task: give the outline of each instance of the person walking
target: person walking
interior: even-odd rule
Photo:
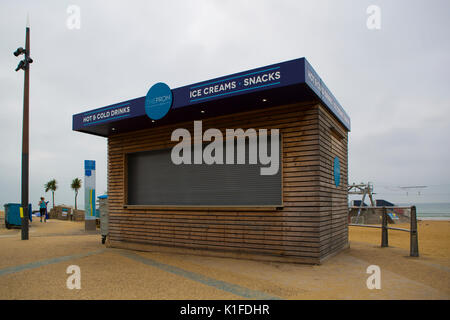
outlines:
[[[41,199],[39,203],[40,213],[40,222],[42,222],[42,217],[44,217],[44,222],[46,222],[47,207],[48,201],[46,203],[44,197],[39,198]]]

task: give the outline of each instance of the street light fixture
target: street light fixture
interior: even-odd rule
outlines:
[[[17,57],[20,55],[24,54],[25,55],[25,59],[21,60],[19,63],[19,64],[15,70],[16,72],[21,69],[25,71],[33,61],[31,57],[29,57],[29,51],[26,50],[21,47],[19,47],[13,54]],[[30,28],[27,28],[27,35],[28,33],[28,29]]]
[[[25,61],[23,60],[22,59],[19,63],[19,64],[15,70],[16,72],[21,69],[26,70],[24,69],[25,67]]]
[[[20,47],[13,53],[16,57],[18,56],[24,53],[25,53],[26,50],[21,47]]]

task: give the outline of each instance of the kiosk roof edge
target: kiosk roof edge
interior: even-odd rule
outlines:
[[[149,118],[146,113],[146,96],[139,97],[73,115],[72,130],[106,137],[117,132],[127,132],[164,124],[173,123],[199,118],[199,113],[215,116],[230,113],[242,112],[249,109],[249,104],[254,108],[264,108],[284,103],[291,103],[309,100],[320,100],[340,122],[350,132],[350,118],[334,96],[306,59],[307,58],[299,58],[220,77],[172,89],[173,100],[169,112],[163,119],[156,121]]]

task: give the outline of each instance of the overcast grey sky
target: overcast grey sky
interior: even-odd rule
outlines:
[[[349,183],[373,181],[377,197],[397,202],[450,202],[450,94],[449,87],[450,65],[449,22],[450,2],[446,0],[420,1],[343,0],[317,1],[244,0],[164,1],[73,1],[0,1],[0,124],[1,143],[0,172],[0,203],[20,202],[23,72],[13,72],[19,60],[11,54],[18,46],[24,46],[26,15],[30,13],[32,57],[30,103],[30,200],[35,208],[41,194],[51,199],[51,193],[44,194],[43,184],[52,178],[58,179],[59,187],[55,195],[57,204],[73,205],[74,192],[70,189],[70,181],[76,177],[83,178],[83,159],[97,160],[97,194],[106,192],[106,139],[72,131],[72,114],[133,98],[144,96],[151,85],[161,81],[173,88],[261,66],[301,57],[306,57],[351,117],[352,130],[349,136]],[[377,5],[381,10],[381,30],[369,30],[366,25],[368,5]],[[66,26],[68,5],[77,5],[81,10],[81,28],[70,30]],[[415,191],[406,195],[398,186],[427,185],[419,197]],[[82,207],[84,195],[81,191],[78,202]]]

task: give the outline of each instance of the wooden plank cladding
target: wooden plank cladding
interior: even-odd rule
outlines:
[[[321,229],[327,236],[320,239],[321,246],[324,250],[324,259],[335,254],[348,246],[348,193],[347,189],[348,183],[348,136],[347,132],[323,106],[319,106],[319,120],[320,134],[319,138],[320,144],[320,157],[323,161],[323,170],[327,172],[319,178],[321,182],[320,189],[322,194],[328,194],[328,199],[323,205],[328,205],[327,218],[321,221]],[[333,170],[333,164],[335,156],[339,158],[340,164],[341,183],[337,186],[334,183]]]
[[[127,185],[126,154],[134,152],[156,150],[173,147],[176,143],[171,141],[171,132],[178,128],[187,128],[193,135],[193,121],[108,136],[108,190],[110,246],[143,250],[152,250],[280,261],[317,264],[348,246],[347,217],[347,182],[348,172],[347,149],[347,130],[318,102],[310,102],[272,107],[260,110],[203,119],[203,130],[217,127],[224,135],[226,129],[279,129],[281,137],[281,163],[283,207],[187,207],[169,206],[165,207],[133,206],[127,204]],[[340,158],[341,184],[336,188],[333,176],[333,160],[336,156]]]

